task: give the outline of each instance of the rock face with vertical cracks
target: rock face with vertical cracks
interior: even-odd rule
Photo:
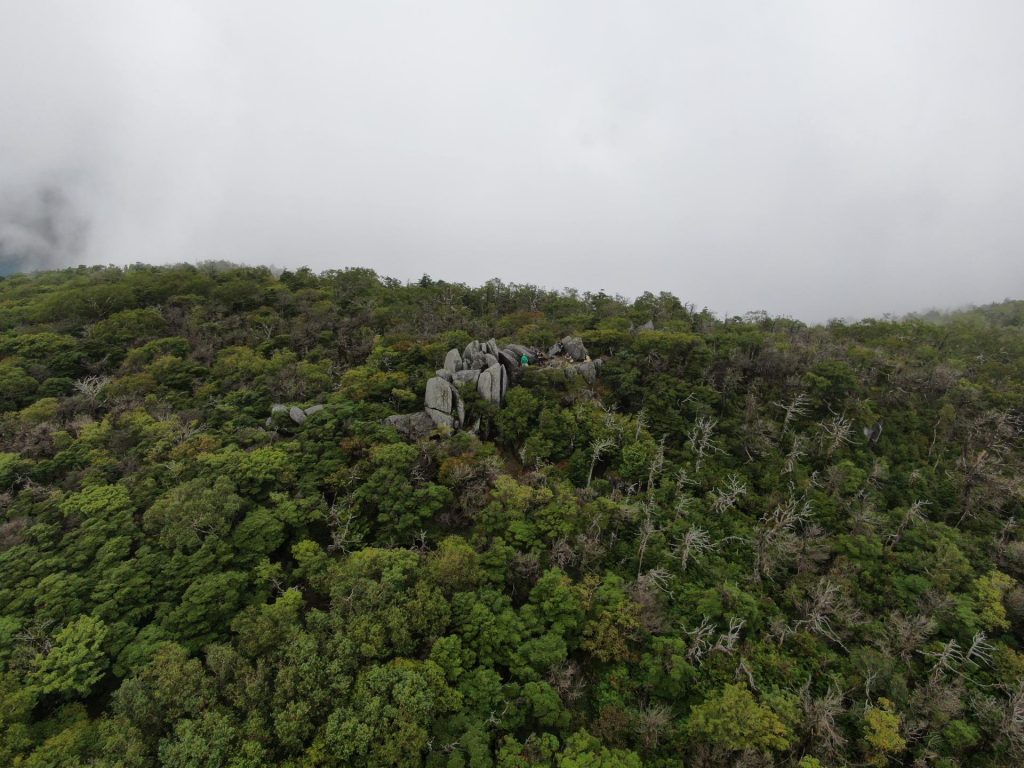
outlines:
[[[456,427],[455,403],[458,398],[457,392],[449,382],[440,377],[433,377],[427,382],[424,400],[425,411],[436,425],[452,428]]]

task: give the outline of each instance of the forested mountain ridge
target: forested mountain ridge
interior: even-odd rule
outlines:
[[[490,282],[478,289],[428,279],[407,286],[360,269],[315,274],[212,265],[76,269],[0,279],[0,764],[18,766],[762,766],[1012,766],[1024,763],[1024,509],[1024,333],[1015,301],[953,315],[813,326],[763,315],[720,320],[665,293],[635,299]],[[573,333],[604,363],[595,384],[531,365],[510,386],[503,408],[464,391],[469,431],[444,431],[410,443],[383,420],[422,407],[422,392],[449,350],[485,338],[543,348]],[[326,406],[299,424],[266,424],[274,404]]]

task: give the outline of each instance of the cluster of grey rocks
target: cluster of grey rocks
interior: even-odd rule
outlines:
[[[316,404],[303,409],[296,406],[288,406],[278,403],[271,405],[271,415],[267,418],[266,423],[267,428],[273,427],[277,421],[286,415],[294,424],[299,425],[303,424],[308,417],[324,409],[324,404]]]
[[[424,411],[435,426],[444,426],[455,429],[464,425],[465,411],[459,388],[471,385],[483,399],[498,407],[502,405],[513,375],[518,371],[524,358],[529,363],[538,361],[538,350],[520,345],[510,345],[501,349],[494,338],[484,342],[475,340],[470,342],[462,352],[454,348],[446,354],[443,365],[427,383],[424,398]]]
[[[417,439],[430,435],[436,427],[465,428],[466,413],[460,389],[470,384],[482,398],[497,407],[501,407],[509,387],[524,365],[543,365],[547,367],[563,367],[567,376],[581,375],[589,383],[595,382],[601,361],[592,361],[581,339],[577,337],[566,337],[549,349],[547,355],[532,347],[516,344],[499,347],[495,339],[484,341],[473,340],[461,352],[454,348],[447,352],[443,365],[427,382],[424,397],[424,409],[415,413],[394,415],[385,419],[385,423],[393,426],[408,439]]]

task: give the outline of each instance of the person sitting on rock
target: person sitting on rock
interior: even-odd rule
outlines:
[[[521,355],[520,362],[523,367],[528,367],[529,363],[529,359],[528,355],[524,353],[524,354]]]

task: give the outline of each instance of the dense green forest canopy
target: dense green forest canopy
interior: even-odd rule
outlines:
[[[1024,508],[1024,303],[1012,302],[955,314],[810,326],[761,314],[722,320],[664,293],[623,298],[492,282],[478,288],[430,280],[405,285],[363,269],[313,273],[210,265],[75,269],[0,279],[0,766],[428,766],[449,768],[627,766],[1012,766],[1024,763]],[[577,334],[604,366],[595,385],[536,365],[519,372],[502,409],[465,393],[477,432],[444,430],[410,443],[382,420],[421,408],[423,389],[449,348],[486,338],[544,348],[567,334]],[[325,405],[301,424],[267,421],[272,405]]]

